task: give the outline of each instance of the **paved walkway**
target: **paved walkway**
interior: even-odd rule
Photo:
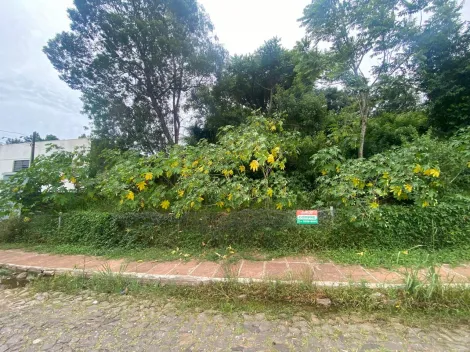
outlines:
[[[147,262],[130,262],[123,260],[107,260],[97,257],[78,255],[59,255],[41,254],[16,250],[0,250],[0,266],[4,266],[33,271],[42,270],[60,272],[85,272],[90,273],[109,270],[148,279],[189,282],[214,281],[226,278],[232,278],[244,280],[299,280],[328,285],[352,282],[366,282],[372,285],[393,284],[402,284],[407,271],[402,268],[392,271],[384,269],[371,269],[356,265],[347,266],[335,264],[331,262],[322,262],[312,257],[289,257],[266,261],[252,261],[242,260],[234,264],[195,261]],[[470,264],[451,268],[448,264],[435,269],[445,283],[463,283],[470,284]],[[427,272],[423,270],[418,273],[423,279]]]
[[[75,296],[57,292],[36,293],[26,288],[20,289],[0,290],[0,351],[6,352],[15,351],[125,351],[226,352],[361,351],[468,351],[470,337],[468,325],[443,325],[437,320],[429,326],[419,327],[409,327],[400,323],[399,319],[375,321],[362,315],[349,314],[322,317],[306,311],[291,317],[281,313],[274,317],[259,313],[224,313],[186,309],[157,296],[149,299],[81,292]]]

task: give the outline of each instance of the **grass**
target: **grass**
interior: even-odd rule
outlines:
[[[323,261],[332,261],[340,264],[361,265],[371,268],[380,267],[392,269],[397,267],[420,268],[442,264],[458,265],[470,261],[470,247],[464,248],[441,249],[434,251],[429,251],[421,248],[383,249],[365,249],[359,250],[349,249],[323,250],[312,252],[296,252],[283,250],[273,251],[233,248],[234,253],[231,253],[231,248],[223,248],[185,249],[181,248],[169,249],[156,248],[136,249],[114,248],[109,249],[78,245],[62,244],[39,244],[16,243],[10,244],[0,243],[0,249],[20,249],[42,253],[52,253],[57,254],[102,256],[108,259],[124,258],[133,261],[168,261],[182,259],[195,259],[213,261],[226,259],[230,262],[235,262],[242,259],[251,260],[268,260],[285,256],[314,256]]]
[[[52,291],[59,291],[78,295],[83,289],[112,295],[127,294],[137,299],[143,298],[166,303],[170,302],[180,309],[209,309],[227,313],[241,312],[252,313],[262,312],[274,317],[284,314],[291,315],[300,313],[310,317],[312,312],[320,317],[343,315],[358,315],[365,319],[398,319],[403,323],[426,322],[435,322],[437,317],[440,323],[470,323],[470,290],[463,287],[444,287],[431,273],[426,280],[420,281],[416,275],[411,274],[407,277],[404,288],[382,289],[377,297],[377,291],[363,286],[347,286],[336,288],[318,287],[306,282],[293,284],[273,282],[241,284],[231,280],[225,282],[188,286],[172,284],[146,283],[117,274],[113,274],[106,270],[91,277],[63,275],[34,281],[32,288],[37,292]],[[315,304],[318,298],[329,298],[332,303],[328,308]]]
[[[447,264],[454,266],[464,263],[470,262],[470,247],[456,248],[448,248],[431,251],[419,248],[408,249],[410,248],[385,249],[370,249],[354,250],[348,249],[326,250],[315,253],[320,259],[329,260],[337,263],[355,265],[360,265],[371,268],[380,267],[392,269],[397,267],[416,268],[424,268],[432,265]]]

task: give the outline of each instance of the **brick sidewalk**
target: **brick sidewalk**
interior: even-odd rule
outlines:
[[[80,271],[84,270],[89,273],[102,271],[106,268],[110,268],[113,272],[120,272],[141,277],[182,281],[206,281],[230,277],[240,279],[293,280],[313,281],[319,283],[330,283],[366,282],[370,284],[402,284],[406,270],[402,268],[392,271],[384,269],[370,269],[355,265],[347,266],[321,262],[312,257],[290,257],[277,259],[269,261],[252,261],[242,260],[235,264],[225,264],[212,262],[188,261],[154,262],[130,262],[123,260],[107,260],[97,257],[78,255],[63,256],[59,255],[41,254],[16,250],[0,250],[0,266],[7,266],[15,268],[34,270],[50,270],[64,272]],[[452,268],[446,264],[436,269],[444,283],[465,283],[470,284],[470,265],[464,265]],[[426,271],[422,270],[419,275],[426,276]]]

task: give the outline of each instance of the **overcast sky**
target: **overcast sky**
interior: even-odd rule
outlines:
[[[81,107],[80,94],[72,90],[58,78],[57,73],[42,52],[42,48],[56,33],[68,29],[69,22],[65,10],[72,5],[72,0],[0,0],[0,130],[12,131],[27,134],[37,131],[43,136],[47,134],[54,134],[63,139],[78,137],[89,123],[86,117],[80,114]],[[220,42],[233,54],[242,54],[251,52],[261,45],[264,41],[276,36],[280,37],[284,46],[290,48],[305,34],[296,21],[301,16],[303,9],[311,0],[199,0],[209,14],[215,26]],[[466,3],[463,17],[470,20],[470,4]],[[18,135],[0,131],[0,137],[17,137]]]

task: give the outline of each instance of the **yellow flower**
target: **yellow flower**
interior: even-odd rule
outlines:
[[[223,208],[225,204],[223,201],[220,201],[216,203],[217,206],[221,208]]]
[[[239,168],[240,172],[244,173],[246,170],[244,165],[241,165]]]
[[[64,181],[66,179],[65,175],[61,175],[60,178],[61,181]]]
[[[360,182],[360,181],[361,180],[356,177],[352,179],[352,182],[355,187],[359,186]]]
[[[364,252],[358,252],[360,253],[355,253],[360,256],[364,256]]]
[[[137,183],[137,186],[140,191],[142,191],[146,188],[146,184],[145,181],[144,181]]]
[[[192,165],[194,167],[198,166],[199,162],[198,160],[197,160],[193,162]]]
[[[233,175],[233,170],[228,170],[224,169],[222,172],[225,177],[228,177]]]
[[[276,131],[276,125],[274,124],[272,124],[270,128],[271,131]]]
[[[371,203],[370,206],[371,208],[376,209],[379,207],[379,203],[375,201]]]
[[[178,195],[180,198],[184,196],[185,191],[183,190],[179,190],[178,193]]]
[[[400,186],[395,186],[391,187],[391,189],[396,196],[400,197],[402,193],[402,190]]]
[[[276,157],[280,150],[280,147],[276,147],[271,150],[271,155],[272,153],[274,157]]]
[[[407,255],[409,254],[408,250],[405,250],[401,252],[402,254]]]
[[[283,170],[285,169],[285,165],[284,162],[280,162],[279,167],[282,171]]]
[[[190,207],[193,208],[195,204],[195,203],[193,200],[190,204]]]
[[[120,201],[120,205],[121,205],[125,202],[124,201],[122,198]]]
[[[428,201],[425,201],[422,203],[422,207],[429,207],[430,205]]]
[[[24,217],[23,221],[26,222],[30,222],[31,220],[32,219],[28,217]]]
[[[267,162],[271,164],[273,164],[275,161],[274,155],[273,154],[269,154],[268,159],[267,157]]]
[[[19,188],[17,187],[12,190],[14,192],[12,193],[17,193],[19,190]]]
[[[143,207],[144,209],[145,205],[144,201],[141,201],[140,206],[142,209]]]
[[[166,173],[167,178],[170,178],[172,175],[172,173],[169,169]]]
[[[421,165],[417,164],[414,168],[413,171],[416,175],[417,174],[421,172],[422,172],[423,169],[422,169]]]
[[[126,197],[128,200],[134,200],[134,193],[132,191],[128,191],[128,193]]]
[[[230,202],[232,200],[233,196],[231,193],[229,194],[228,194],[227,198]]]
[[[277,203],[276,205],[276,209],[278,210],[282,210],[283,206],[281,203]]]
[[[432,168],[430,169],[428,169],[424,171],[424,175],[429,176],[431,176],[437,178],[440,176],[440,171],[436,169]]]
[[[407,192],[412,192],[413,188],[413,186],[409,184],[407,184],[403,187],[405,188]]]
[[[72,184],[76,184],[77,181],[75,177],[72,176],[70,179],[70,181]]]
[[[145,180],[147,180],[148,181],[153,179],[153,173],[149,172],[145,173],[144,176]]]
[[[172,168],[175,168],[179,166],[179,162],[178,161],[174,161],[171,165]]]
[[[259,162],[256,160],[252,160],[249,165],[250,165],[250,169],[254,172],[258,171],[259,167]]]
[[[160,206],[164,209],[166,210],[167,209],[170,207],[170,202],[167,200],[165,200],[161,202]]]
[[[388,172],[385,172],[382,177],[382,178],[387,179],[390,177]]]
[[[341,169],[338,165],[336,168],[336,172],[338,173],[342,170]]]
[[[370,182],[365,185],[368,187],[373,187],[373,183]]]
[[[267,193],[268,196],[271,197],[273,196],[273,189],[272,188],[268,188]]]
[[[327,170],[322,170],[321,173],[323,176],[327,175],[328,171],[327,173]]]
[[[199,172],[203,172],[204,171],[204,167],[202,166],[198,168],[197,171]]]

